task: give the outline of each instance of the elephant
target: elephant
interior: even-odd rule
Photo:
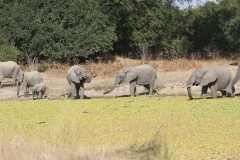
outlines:
[[[43,79],[41,75],[38,71],[31,71],[29,72],[21,70],[18,75],[17,92],[17,97],[19,97],[19,83],[23,83],[24,93],[24,97],[29,97],[29,87],[32,87],[44,81],[43,80]]]
[[[12,78],[13,80],[13,86],[15,86],[16,85],[18,72],[20,70],[20,66],[16,63],[12,61],[8,61],[6,62],[0,62],[0,86],[2,89],[2,84],[1,82],[3,78]]]
[[[238,69],[236,74],[234,78],[232,83],[233,85],[233,92],[234,94],[235,90],[234,86],[238,81],[240,78],[240,63],[238,63]]]
[[[149,90],[149,95],[153,95],[153,91],[155,80],[157,81],[157,77],[156,70],[151,66],[147,64],[143,64],[143,65],[136,66],[132,66],[126,67],[122,69],[117,72],[114,85],[107,91],[102,94],[107,94],[114,90],[115,89],[117,84],[123,84],[121,83],[126,82],[130,83],[130,92],[131,96],[137,96],[138,94],[136,89],[136,85],[142,85]]]
[[[198,86],[198,85],[202,86],[201,94],[203,99],[206,99],[207,95],[207,91],[209,87],[210,88],[212,97],[213,99],[217,98],[217,91],[221,91],[223,98],[226,97],[226,92],[230,97],[234,97],[232,86],[233,79],[231,73],[229,69],[228,69],[224,66],[217,66],[215,67],[211,66],[207,66],[202,68],[194,70],[190,77],[189,78],[186,84],[187,86],[188,95],[190,99],[194,99],[193,98],[191,94],[191,85],[195,85]]]
[[[40,98],[42,98],[40,99],[45,98],[46,88],[46,86],[44,82],[40,82],[42,83],[39,83],[33,86],[32,89],[32,96],[34,101],[34,95],[37,94],[39,99]]]
[[[90,83],[92,78],[91,76],[86,69],[77,65],[74,65],[68,70],[66,76],[67,80],[70,85],[71,89],[70,96],[71,99],[84,99],[84,83]],[[80,96],[79,93],[79,89],[80,91]],[[75,95],[75,91],[76,93],[76,98]]]

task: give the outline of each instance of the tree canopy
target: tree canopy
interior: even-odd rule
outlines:
[[[152,57],[165,59],[182,58],[210,58],[215,54],[222,57],[229,57],[238,55],[240,43],[240,4],[238,0],[221,0],[217,3],[212,2],[208,2],[201,6],[193,7],[190,6],[185,9],[181,9],[176,4],[177,1],[141,0],[105,0],[101,1],[91,0],[56,1],[44,0],[0,0],[0,45],[2,60],[14,60],[26,58],[36,58],[46,61],[68,61],[74,58],[94,59],[92,57],[100,57],[106,54],[114,54],[136,58],[139,53],[145,59],[147,55],[152,55]],[[187,2],[182,0],[181,3]]]

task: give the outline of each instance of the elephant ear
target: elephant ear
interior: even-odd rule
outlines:
[[[76,71],[75,72],[79,80],[82,80],[83,79],[83,75],[82,75],[81,71],[78,70]]]
[[[36,91],[39,92],[42,90],[42,86],[41,85],[37,85],[37,87]]]
[[[136,77],[137,79],[137,73],[131,70],[127,71],[126,71],[125,77],[124,80],[125,82],[129,82],[135,79]]]
[[[209,70],[204,73],[206,74],[204,74],[202,79],[200,83],[201,86],[205,86],[210,83],[215,81],[217,78],[217,73],[213,70],[215,69],[209,69]]]
[[[72,81],[76,83],[80,83],[80,80],[84,79],[83,78],[83,77],[80,71],[77,70],[73,72],[70,76],[71,81]]]

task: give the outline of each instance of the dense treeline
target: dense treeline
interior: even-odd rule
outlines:
[[[110,54],[116,54],[133,58],[139,58],[140,55],[144,60],[147,57],[167,59],[182,58],[206,58],[218,56],[223,57],[237,56],[240,48],[240,4],[239,0],[221,0],[217,3],[212,2],[208,2],[201,6],[181,9],[177,6],[175,1],[143,0],[103,0],[99,1],[93,0],[75,0],[69,1],[61,0],[57,1],[43,0],[0,0],[0,61],[9,60],[38,59],[42,61],[68,61],[76,57],[84,59],[101,59]]]

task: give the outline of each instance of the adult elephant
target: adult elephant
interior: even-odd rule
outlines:
[[[108,91],[104,92],[104,94],[108,94],[109,93],[115,89],[117,84],[123,84],[121,83],[126,82],[130,83],[130,90],[131,96],[137,96],[136,85],[142,85],[149,90],[149,95],[152,95],[153,93],[153,89],[155,81],[157,78],[156,70],[151,66],[147,64],[143,64],[143,65],[136,66],[132,66],[124,68],[123,69],[118,71],[116,75],[115,83],[114,84]]]
[[[71,87],[71,91],[70,96],[71,99],[84,99],[84,83],[90,83],[92,78],[91,76],[85,68],[75,65],[74,64],[67,72],[66,77]],[[79,89],[80,91],[80,96],[79,93]],[[76,96],[75,98],[75,94],[76,92]]]
[[[232,89],[232,83],[233,81],[231,73],[229,69],[228,69],[224,66],[218,66],[214,67],[210,66],[207,66],[202,68],[194,70],[190,77],[189,78],[186,84],[187,86],[188,94],[190,99],[194,99],[193,98],[191,94],[191,85],[195,85],[198,86],[198,85],[202,86],[201,95],[202,93],[202,97],[204,100],[207,96],[207,91],[209,87],[211,91],[212,98],[217,98],[217,91],[221,91],[221,92],[224,98],[225,97],[227,92],[229,96],[232,97],[234,96]]]
[[[43,79],[41,75],[38,71],[34,71],[28,72],[21,70],[18,75],[18,79],[17,88],[17,97],[19,97],[19,84],[20,83],[23,83],[24,93],[24,97],[29,97],[29,87],[32,87],[44,81],[43,80]]]
[[[16,85],[18,72],[20,70],[20,66],[16,63],[12,61],[9,61],[5,62],[0,62],[0,86],[2,89],[2,84],[1,82],[3,78],[12,78],[13,80],[13,85]]]
[[[238,69],[236,74],[233,80],[233,92],[234,94],[235,90],[234,86],[238,81],[240,78],[240,63],[238,63]]]

